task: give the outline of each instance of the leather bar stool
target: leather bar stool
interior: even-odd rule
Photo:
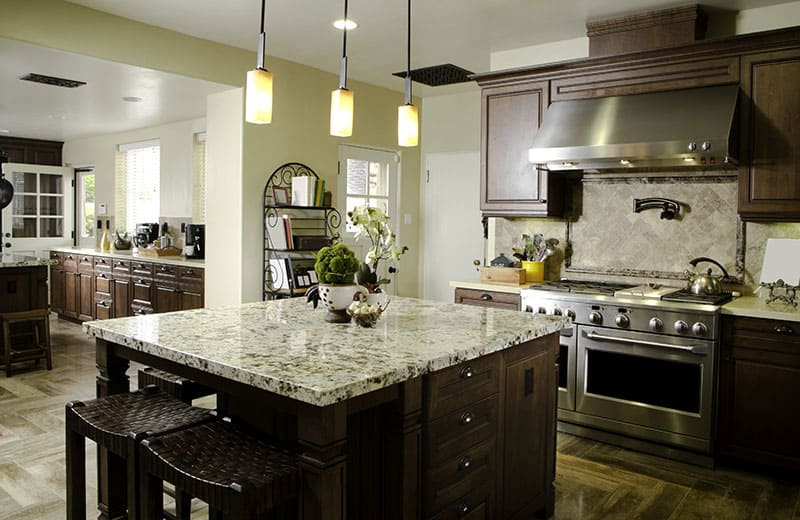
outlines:
[[[52,360],[49,321],[49,311],[45,309],[35,309],[27,311],[1,313],[0,318],[2,325],[3,357],[7,378],[11,376],[11,364],[25,361],[36,361],[37,366],[41,359],[45,359],[48,371],[52,369]]]
[[[107,449],[110,456],[125,459],[128,520],[138,520],[139,486],[138,470],[139,466],[137,445],[143,438],[163,434],[202,423],[213,419],[212,411],[193,407],[161,391],[153,385],[130,393],[118,394],[87,401],[73,401],[66,404],[65,417],[66,421],[67,515],[68,520],[86,520],[85,461],[85,438],[91,439],[100,447]],[[179,511],[187,504],[177,493],[178,518],[188,518],[188,511]]]
[[[150,367],[144,367],[139,369],[137,374],[138,388],[143,388],[149,385],[155,385],[162,391],[180,400],[189,404],[195,399],[216,393],[213,389],[204,385],[177,375]]]
[[[140,443],[141,520],[159,520],[163,507],[162,482],[169,482],[189,496],[200,499],[209,505],[209,519],[251,520],[256,519],[285,519],[297,517],[298,460],[295,454],[265,440],[261,436],[225,419],[205,423],[165,435],[145,439]]]

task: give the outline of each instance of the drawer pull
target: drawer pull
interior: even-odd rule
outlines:
[[[459,376],[463,379],[471,378],[475,375],[475,371],[471,365],[469,365],[465,367],[460,371]]]
[[[473,462],[473,461],[470,456],[465,456],[460,459],[458,463],[458,467],[459,471],[463,471],[468,469],[472,466]]]
[[[789,326],[781,325],[782,326],[777,326],[774,328],[774,332],[780,334],[793,334],[794,330],[790,327]]]
[[[467,411],[467,412],[462,413],[459,419],[459,424],[463,425],[467,425],[471,423],[475,418],[474,414],[471,412]]]
[[[491,294],[485,293],[481,295],[480,299],[483,301],[490,301],[493,299]]]
[[[187,269],[185,273],[186,275],[190,275],[194,274],[194,271],[191,269]]]
[[[471,508],[469,504],[466,502],[462,502],[458,504],[457,509],[458,513],[462,514],[461,515],[465,514],[469,512]]]

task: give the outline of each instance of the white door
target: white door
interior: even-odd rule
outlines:
[[[449,302],[453,302],[454,289],[448,285],[451,280],[478,281],[479,275],[473,261],[478,259],[483,264],[484,250],[483,231],[479,206],[480,188],[480,162],[478,152],[427,154],[423,188],[422,239],[423,272],[422,277],[422,298]]]
[[[400,156],[398,152],[350,145],[339,145],[339,172],[337,186],[337,208],[341,211],[344,223],[341,227],[342,242],[352,249],[358,259],[363,261],[370,246],[369,240],[364,237],[354,240],[354,230],[350,225],[347,215],[355,206],[366,204],[383,210],[390,220],[391,229],[396,233],[396,244],[402,244],[398,215],[398,203],[399,183],[398,176]],[[401,270],[394,274],[388,273],[389,261],[382,260],[378,267],[378,277],[392,280],[389,284],[381,285],[381,290],[389,294],[395,294]]]
[[[75,199],[77,204],[76,211],[76,222],[75,229],[80,247],[85,248],[95,248],[98,244],[96,237],[96,228],[98,228],[96,223],[95,184],[95,176],[94,169],[90,167],[86,167],[75,170],[75,191],[76,195]]]
[[[55,246],[67,246],[72,244],[74,214],[73,207],[74,196],[72,187],[73,175],[71,168],[13,163],[5,163],[2,170],[14,189],[14,196],[10,205],[3,210],[2,221],[3,253],[37,254]]]

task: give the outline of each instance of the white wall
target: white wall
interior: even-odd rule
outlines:
[[[735,30],[736,34],[743,34],[789,27],[800,25],[800,1],[796,1],[767,7],[745,10],[739,12],[736,17]]]
[[[125,132],[64,142],[63,159],[65,164],[73,167],[94,166],[96,183],[96,202],[106,202],[109,216],[115,215],[114,200],[114,182],[117,145],[151,139],[160,139],[161,147],[161,192],[160,209],[161,217],[186,217],[192,215],[192,157],[193,133],[205,131],[207,121],[203,118]],[[128,223],[128,227],[132,228],[135,223]]]
[[[212,307],[242,303],[242,272],[243,256],[242,237],[243,201],[242,192],[243,88],[210,95],[207,104],[207,176],[205,282],[205,307]]]
[[[586,36],[577,38],[552,42],[515,49],[494,52],[490,54],[490,70],[494,71],[520,67],[538,65],[580,58],[589,57],[589,40]]]

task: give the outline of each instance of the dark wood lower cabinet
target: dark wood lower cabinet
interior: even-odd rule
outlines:
[[[455,289],[454,298],[454,302],[458,304],[465,304],[485,307],[502,308],[512,310],[520,310],[520,297],[519,293],[508,293],[497,291],[469,289],[459,287]]]
[[[62,316],[81,321],[96,319],[104,319],[199,308],[204,307],[204,268],[186,267],[167,264],[107,257],[83,255],[53,251],[50,257],[58,260],[58,264],[51,267],[51,309]]]
[[[47,289],[47,281],[48,271],[46,266],[30,266],[28,267],[9,267],[0,269],[0,312],[15,312],[47,308],[48,304]]]
[[[797,397],[800,393],[800,322],[789,322],[774,320],[724,316],[720,369],[719,440],[719,452],[722,457],[793,471],[800,471],[800,416],[797,412]]]

